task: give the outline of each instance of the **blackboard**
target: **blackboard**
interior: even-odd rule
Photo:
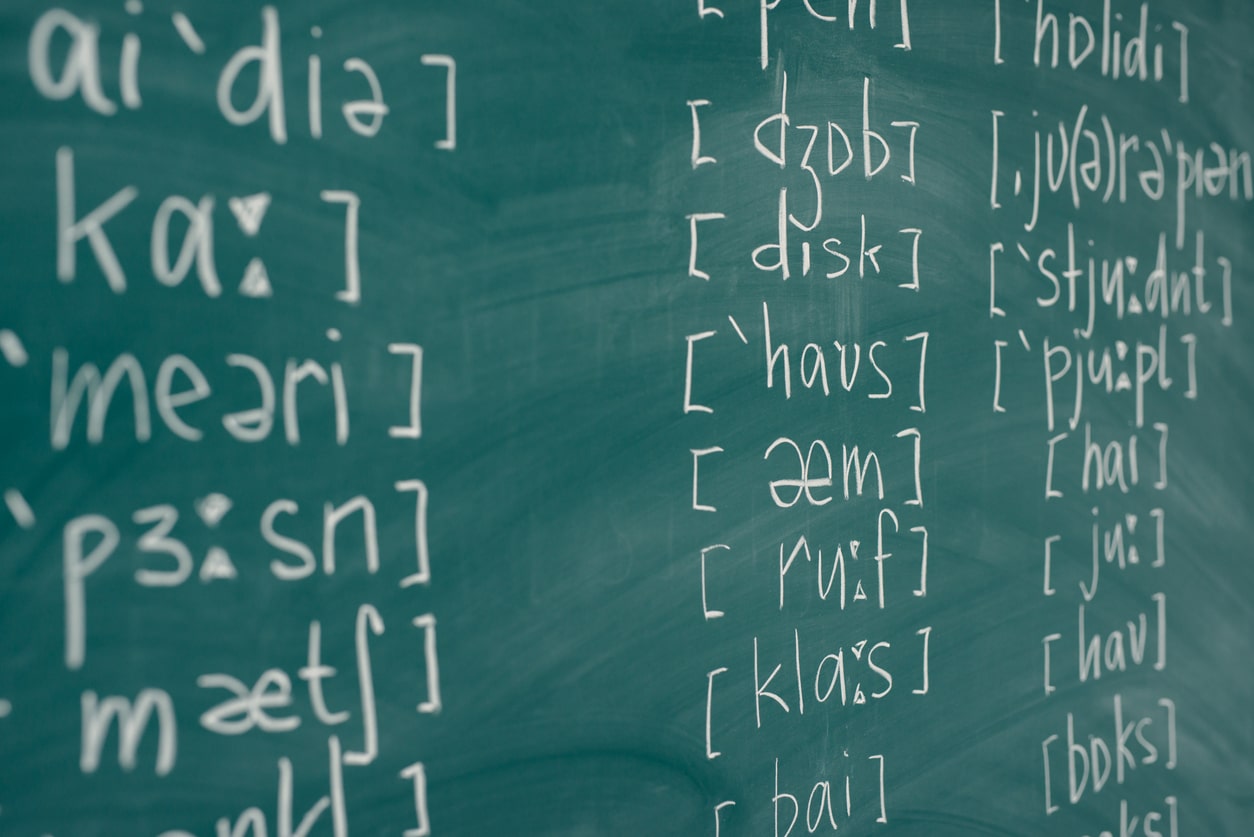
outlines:
[[[9,835],[350,835],[1244,834],[1254,816],[1254,482],[1254,340],[1249,327],[1254,210],[1254,8],[1245,2],[693,0],[672,3],[404,2],[22,2],[0,11],[0,383],[0,492],[0,832]]]

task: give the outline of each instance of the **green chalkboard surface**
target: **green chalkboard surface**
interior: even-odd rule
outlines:
[[[293,2],[18,1],[0,10],[0,493],[0,834],[21,836],[312,837],[319,835],[1242,835],[1254,819],[1254,424],[1254,61],[1254,6],[1237,0],[955,0],[946,3],[809,0]]]

